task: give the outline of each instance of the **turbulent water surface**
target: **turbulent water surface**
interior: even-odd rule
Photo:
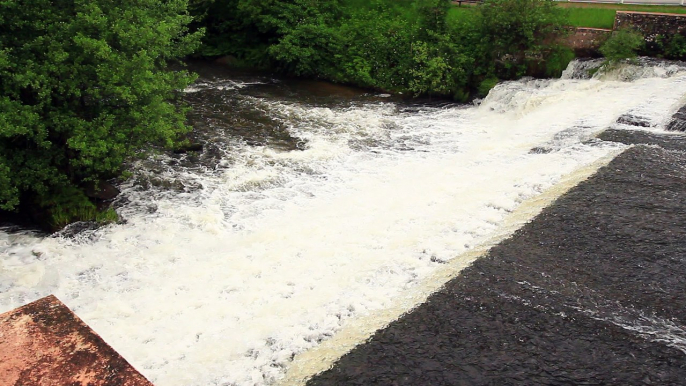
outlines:
[[[191,117],[197,132],[194,139],[206,145],[201,153],[159,155],[133,165],[134,177],[120,188],[123,192],[116,205],[125,222],[96,230],[46,237],[26,232],[0,231],[0,312],[54,293],[156,385],[268,385],[282,378],[296,356],[330,339],[349,324],[396,305],[399,295],[419,291],[423,280],[493,237],[511,212],[554,186],[568,175],[626,149],[626,145],[597,140],[594,136],[605,129],[662,131],[673,113],[684,104],[686,74],[680,65],[659,63],[625,66],[592,78],[582,75],[587,64],[574,62],[561,80],[521,80],[498,85],[480,105],[410,104],[387,97],[314,82],[295,82],[226,72],[220,67],[193,65],[202,78],[185,93],[195,111]]]

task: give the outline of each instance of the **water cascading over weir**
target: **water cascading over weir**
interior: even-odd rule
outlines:
[[[127,223],[46,236],[16,229],[0,230],[0,313],[53,293],[155,385],[258,385],[303,383],[375,332],[419,304],[496,244],[509,236],[570,188],[594,173],[632,145],[597,138],[605,129],[661,135],[684,102],[686,73],[679,63],[646,61],[588,74],[599,62],[573,62],[561,80],[526,79],[499,84],[481,103],[471,105],[406,103],[385,95],[367,94],[331,86],[228,73],[220,67],[195,67],[202,77],[186,92],[198,141],[204,145],[201,153],[159,155],[132,165],[134,177],[122,185],[116,207]],[[640,126],[619,117],[635,117]]]

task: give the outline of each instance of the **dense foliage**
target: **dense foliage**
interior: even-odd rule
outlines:
[[[552,43],[562,32],[562,27],[565,23],[565,16],[553,1],[545,0],[490,0],[485,2],[481,8],[481,35],[489,49],[490,57],[487,62],[494,63],[496,67],[495,71],[498,76],[504,78],[517,78],[526,74],[529,64],[533,62],[546,60],[548,55],[558,47]]]
[[[437,95],[465,99],[469,94],[499,78],[514,78],[525,74],[544,75],[541,64],[552,55],[569,60],[569,51],[561,54],[555,40],[564,22],[562,11],[549,0],[488,0],[481,6],[456,14],[456,9],[449,0],[294,0],[224,0],[204,3],[205,7],[197,7],[195,12],[206,16],[199,24],[206,27],[208,32],[199,54],[203,56],[228,56],[234,65],[275,69],[289,75],[312,77],[397,92],[409,92],[415,95]]]
[[[641,54],[645,54],[652,56],[663,57],[667,59],[678,60],[686,60],[686,36],[679,34],[675,34],[673,35],[659,35],[651,42],[646,45],[645,53],[641,51]]]
[[[546,76],[558,74],[571,58],[571,52],[557,44],[564,22],[563,11],[550,0],[487,0],[478,7],[456,7],[446,0],[0,0],[0,204],[0,211],[33,208],[50,215],[48,220],[54,228],[78,219],[111,218],[112,212],[102,215],[89,197],[102,181],[120,175],[124,161],[153,144],[170,145],[186,130],[183,108],[178,101],[181,91],[194,79],[188,72],[168,70],[169,62],[187,56],[198,47],[203,30],[208,31],[196,56],[221,57],[235,66],[275,70],[287,75],[315,78],[414,95],[434,95],[464,100],[473,95],[484,95],[501,79],[513,79],[523,75]]]
[[[624,59],[633,58],[637,56],[637,52],[644,46],[644,38],[640,33],[629,29],[621,29],[623,30],[614,31],[610,37],[603,44],[600,48],[600,51],[608,61],[613,62]]]
[[[118,175],[126,158],[151,143],[170,145],[180,133],[185,132],[183,108],[173,102],[193,78],[188,72],[166,70],[169,61],[189,54],[199,43],[200,33],[187,34],[187,26],[191,19],[186,10],[187,0],[0,0],[0,33],[0,210],[16,210],[20,205],[40,208],[51,215],[50,223],[56,227],[77,219],[86,219],[98,216],[94,206],[84,193],[88,186],[96,186],[101,181]]]

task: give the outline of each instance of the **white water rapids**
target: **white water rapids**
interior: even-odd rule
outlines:
[[[157,177],[196,187],[187,191],[142,190],[132,182],[122,187],[127,203],[118,210],[127,222],[68,237],[40,237],[32,234],[0,232],[0,313],[53,293],[157,386],[196,385],[270,385],[283,377],[294,357],[329,339],[352,322],[395,306],[400,295],[412,291],[452,260],[488,241],[518,205],[557,185],[564,177],[621,151],[625,146],[591,139],[607,127],[626,128],[614,123],[621,114],[637,114],[656,126],[647,130],[660,131],[673,112],[686,102],[686,73],[675,65],[648,65],[623,69],[589,79],[527,80],[502,83],[478,106],[426,107],[408,110],[394,103],[381,101],[343,107],[319,107],[286,100],[254,96],[243,99],[255,109],[285,125],[290,135],[303,141],[305,149],[288,151],[236,142],[227,148],[218,168],[168,168]],[[197,93],[214,88],[247,90],[254,85],[220,80],[206,81],[187,91]]]

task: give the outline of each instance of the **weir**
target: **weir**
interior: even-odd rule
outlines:
[[[570,189],[594,174],[599,168],[606,165],[619,153],[612,153],[598,161],[567,176],[553,187],[533,198],[524,202],[505,218],[497,233],[488,240],[471,251],[456,257],[421,282],[417,287],[398,296],[396,302],[386,309],[358,319],[348,324],[332,338],[324,341],[318,346],[295,357],[284,379],[279,381],[278,385],[304,385],[312,377],[330,368],[345,354],[361,343],[366,341],[375,333],[426,301],[429,296],[442,288],[448,281],[457,277],[462,270],[487,253],[490,248],[513,235],[517,230],[537,216],[543,208],[547,207]]]
[[[684,71],[678,64],[646,61],[589,76],[595,62],[573,62],[561,80],[525,80],[501,83],[479,105],[409,104],[389,97],[350,90],[342,97],[322,92],[314,85],[227,72],[221,67],[199,65],[200,80],[186,95],[195,112],[192,118],[202,153],[159,155],[133,165],[133,178],[122,185],[117,210],[128,222],[93,230],[69,231],[50,237],[24,232],[0,232],[0,313],[54,293],[155,385],[276,384],[286,377],[302,380],[317,369],[305,359],[320,350],[331,361],[369,334],[411,308],[494,243],[504,238],[558,195],[630,145],[596,140],[596,135],[607,128],[661,132],[674,112],[684,104]],[[624,115],[638,116],[649,125],[640,129],[616,121]]]
[[[430,384],[608,384],[680,384],[686,375],[683,363],[686,352],[686,297],[683,291],[686,280],[683,250],[684,222],[684,136],[667,135],[662,144],[669,142],[680,151],[669,151],[655,145],[631,147],[590,178],[573,188],[510,238],[497,245],[430,297],[428,301],[397,320],[346,355],[333,367],[309,380],[307,385]]]

